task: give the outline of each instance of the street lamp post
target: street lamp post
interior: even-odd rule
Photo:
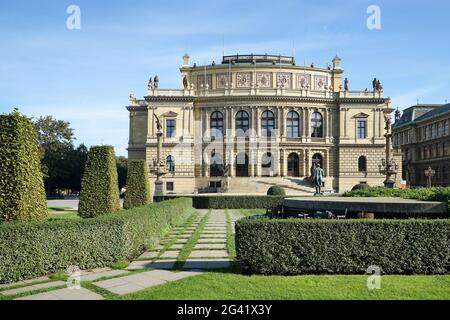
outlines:
[[[391,124],[391,114],[394,109],[388,108],[384,110],[385,128],[386,132],[385,134],[386,142],[385,159],[381,159],[381,164],[379,167],[379,172],[387,177],[383,183],[386,188],[395,188],[395,182],[392,177],[397,173],[397,165],[392,157],[392,150],[391,143],[392,139]]]
[[[160,201],[162,196],[164,195],[163,188],[163,182],[161,179],[161,177],[167,174],[167,169],[165,164],[161,157],[162,151],[163,134],[162,129],[162,125],[158,117],[154,114],[155,119],[157,127],[157,134],[156,132],[157,140],[157,159],[153,163],[153,165],[150,171],[156,175],[155,188],[154,197],[154,201],[156,202]]]

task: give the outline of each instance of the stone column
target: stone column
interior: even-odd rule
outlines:
[[[287,176],[287,166],[286,151],[284,148],[282,151],[282,172],[281,176]]]

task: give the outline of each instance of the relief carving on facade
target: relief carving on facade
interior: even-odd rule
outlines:
[[[291,88],[291,82],[292,84],[291,78],[292,74],[290,73],[277,73],[277,86],[285,88]]]
[[[311,79],[311,75],[303,74],[299,75],[297,75],[297,88],[300,89],[306,89],[310,87]]]
[[[328,81],[327,77],[319,76],[315,76],[315,89],[318,90],[325,90],[328,84]]]
[[[251,85],[251,80],[252,76],[251,73],[238,73],[236,74],[237,86],[239,88],[249,88]]]
[[[257,86],[261,88],[271,88],[272,86],[271,82],[272,77],[271,73],[257,73]]]

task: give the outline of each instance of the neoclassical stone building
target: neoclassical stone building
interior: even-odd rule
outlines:
[[[348,190],[356,184],[382,185],[385,177],[379,173],[379,166],[385,155],[385,115],[391,113],[389,98],[385,98],[380,83],[373,81],[373,90],[349,91],[349,81],[344,77],[340,58],[336,56],[329,67],[303,66],[297,65],[293,57],[262,55],[246,55],[224,56],[222,63],[203,66],[191,65],[189,56],[185,55],[181,66],[180,89],[159,89],[159,79],[149,80],[148,95],[141,99],[130,96],[130,125],[128,154],[130,159],[146,159],[151,167],[155,161],[157,146],[155,115],[161,120],[163,135],[163,155],[167,165],[167,174],[163,177],[165,192],[170,193],[220,192],[241,193],[264,193],[271,184],[283,184],[289,193],[313,192],[308,179],[313,165],[320,164],[325,172],[325,189],[341,192]],[[152,187],[155,177],[151,176]]]
[[[401,148],[403,161],[402,165],[403,171],[403,178],[410,186],[426,186],[428,181],[425,171],[431,168],[434,172],[432,179],[432,185],[439,186],[450,186],[450,104],[418,104],[405,109],[401,117],[399,112],[396,116],[396,121],[393,128],[394,137],[393,141],[395,146]]]

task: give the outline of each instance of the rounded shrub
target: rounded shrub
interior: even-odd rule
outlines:
[[[267,192],[267,195],[280,196],[285,196],[286,194],[284,188],[283,188],[279,186],[273,186],[269,188]]]
[[[120,210],[118,179],[115,154],[112,146],[93,146],[89,151],[81,186],[79,209],[79,215],[84,218],[88,218],[115,212]]]
[[[151,202],[150,188],[149,185],[148,169],[146,161],[142,160],[130,160],[128,163],[128,169],[126,189],[124,204],[124,209],[129,209],[131,208],[143,206]]]
[[[39,149],[37,139],[37,134],[31,120],[16,111],[10,114],[0,115],[0,221],[36,221],[45,220],[48,214],[41,167]]]
[[[366,190],[370,189],[370,186],[367,184],[362,183],[355,185],[352,189],[351,191]]]

